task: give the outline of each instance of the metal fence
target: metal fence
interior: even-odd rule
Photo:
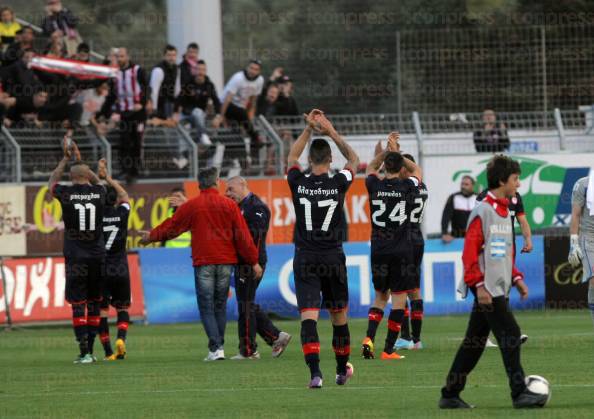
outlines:
[[[284,174],[288,149],[304,127],[303,117],[278,117],[267,119],[261,116],[255,121],[262,141],[262,148],[251,149],[249,140],[242,132],[232,128],[209,130],[210,145],[201,144],[194,131],[181,126],[174,128],[148,127],[145,132],[142,166],[139,181],[195,179],[200,167],[217,166],[222,176],[242,175],[247,176],[276,176]],[[388,132],[400,131],[403,149],[420,159],[430,155],[476,154],[472,133],[483,128],[482,113],[429,114],[413,112],[405,118],[395,114],[328,115],[334,125],[356,150],[363,162],[371,160],[375,143],[386,138]],[[581,152],[594,152],[594,107],[584,107],[581,111],[521,112],[504,112],[497,114],[497,123],[505,126],[511,140],[510,153],[545,153],[566,151]],[[30,128],[3,128],[0,132],[0,182],[45,182],[62,156],[61,141],[65,130]],[[89,129],[80,129],[73,133],[84,160],[93,163],[105,156],[116,176],[120,171],[120,141],[116,130],[103,137]],[[339,166],[344,163],[336,149],[334,164]]]
[[[415,111],[422,113],[447,113],[464,111],[479,112],[487,108],[517,112],[537,111],[550,113],[554,108],[573,109],[594,103],[594,84],[591,79],[594,68],[594,24],[578,25],[536,26],[524,25],[510,26],[490,25],[460,28],[434,29],[416,29],[378,33],[375,26],[367,37],[354,31],[341,32],[339,37],[334,36],[335,27],[316,27],[316,31],[326,31],[327,38],[321,46],[307,41],[277,45],[270,38],[245,33],[251,56],[265,55],[274,44],[280,53],[265,62],[267,72],[279,65],[294,81],[294,95],[301,109],[321,108],[328,113],[354,114],[359,112],[372,113],[386,112],[406,116]],[[225,59],[225,67],[228,71],[240,69],[244,64],[241,60]],[[362,50],[376,51],[367,56],[356,55]],[[300,39],[300,32],[296,31],[295,36]]]

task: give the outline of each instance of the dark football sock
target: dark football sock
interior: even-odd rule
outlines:
[[[127,332],[129,325],[130,320],[128,310],[122,310],[117,312],[117,328],[118,332],[116,338],[126,340]]]
[[[396,341],[398,337],[401,327],[402,320],[404,315],[404,309],[392,309],[390,313],[388,320],[388,331],[387,336],[385,342],[384,352],[390,354],[394,352],[393,348]]]
[[[88,342],[87,321],[85,313],[85,304],[72,304],[72,310],[73,328],[76,339],[78,341],[80,350],[80,355],[83,356],[88,353]]]
[[[407,340],[411,340],[410,331],[410,325],[409,321],[410,313],[408,306],[408,299],[405,307],[404,314],[401,327],[400,336],[403,339]]]
[[[350,350],[350,334],[348,324],[344,324],[346,325],[333,326],[333,339],[332,343],[333,349],[335,353],[335,357],[337,365],[336,370],[337,374],[346,374],[346,365],[349,360]]]
[[[98,330],[100,323],[100,304],[97,302],[91,302],[87,304],[87,322],[88,344],[88,349],[89,353],[93,354],[94,343]]]
[[[415,300],[411,301],[411,317],[412,339],[415,344],[420,341],[421,331],[423,319],[423,299],[418,299],[420,300]]]
[[[110,341],[109,329],[108,318],[106,317],[101,317],[99,328],[99,333],[101,342],[103,346],[105,353],[106,357],[112,356],[113,352]]]
[[[383,317],[384,313],[382,309],[374,307],[371,307],[368,312],[368,326],[366,334],[367,338],[368,336],[374,342],[377,330],[377,329]]]
[[[301,322],[301,338],[302,348],[306,364],[308,365],[312,378],[316,376],[323,377],[319,367],[320,360],[319,356],[320,348],[320,344],[317,329],[317,322],[313,320],[305,320]]]

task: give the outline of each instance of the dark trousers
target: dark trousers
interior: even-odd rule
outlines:
[[[456,355],[446,380],[446,386],[442,388],[442,394],[445,398],[458,396],[465,386],[468,374],[474,369],[482,354],[490,331],[495,335],[502,357],[506,372],[508,376],[512,399],[525,390],[525,377],[520,361],[520,329],[512,313],[507,299],[502,296],[493,298],[492,305],[480,305],[475,299],[464,339]]]
[[[136,112],[125,112],[121,114],[121,118],[119,126],[120,163],[122,172],[126,177],[133,178],[137,177],[141,166],[142,154],[142,149],[146,117],[144,111]]]
[[[260,142],[258,134],[248,116],[247,110],[230,103],[226,111],[225,118],[229,121],[233,121],[246,131],[250,138],[250,154],[252,162],[257,164],[259,159],[259,151],[262,146]]]
[[[272,345],[274,341],[279,337],[280,330],[276,328],[265,312],[261,310],[260,306],[254,302],[257,289],[262,279],[255,280],[251,276],[251,267],[243,265],[235,269],[235,289],[238,307],[238,325],[239,347],[240,353],[245,356],[251,356],[257,349],[256,334],[260,335],[268,345]]]

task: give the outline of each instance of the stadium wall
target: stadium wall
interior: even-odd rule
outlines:
[[[139,250],[148,319],[149,323],[193,322],[199,320],[195,292],[193,270],[191,266],[190,249],[173,249],[162,248]],[[446,246],[439,240],[427,240],[426,245],[421,286],[425,303],[425,313],[429,315],[443,315],[468,312],[473,299],[463,300],[456,291],[458,281],[462,279],[462,266],[461,257],[463,241],[459,239]],[[269,259],[264,278],[258,290],[257,301],[265,311],[272,312],[283,317],[298,318],[293,281],[293,244],[269,245]],[[350,292],[349,313],[351,317],[366,317],[374,292],[372,283],[368,242],[345,243]],[[545,269],[543,236],[535,236],[533,253],[518,255],[518,268],[526,274],[526,280],[531,292],[528,301],[521,301],[515,291],[511,293],[511,304],[516,310],[542,308],[545,301]],[[227,311],[229,318],[237,319],[235,296],[231,289]]]

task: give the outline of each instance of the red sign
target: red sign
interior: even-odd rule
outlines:
[[[43,258],[18,258],[5,260],[3,272],[6,285],[12,323],[35,323],[65,321],[70,321],[72,317],[71,307],[65,300],[65,274],[64,257],[47,257]],[[139,258],[137,254],[129,254],[128,258],[131,284],[131,292],[132,304],[130,310],[130,317],[144,317],[145,311],[142,285],[139,264]],[[0,323],[6,323],[5,296],[5,291],[0,281]],[[110,314],[115,316],[115,311]]]

